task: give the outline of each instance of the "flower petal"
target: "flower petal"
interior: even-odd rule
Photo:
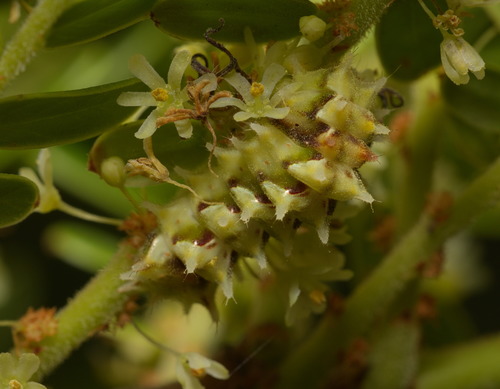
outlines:
[[[247,103],[253,101],[254,97],[251,95],[250,90],[251,84],[240,74],[235,72],[225,77],[225,80],[236,89],[237,92],[242,96],[243,100]]]
[[[252,118],[256,118],[259,116],[255,114],[255,113],[243,111],[239,111],[241,112],[238,112],[233,116],[234,120],[239,122],[248,120],[248,119]]]
[[[157,106],[157,101],[153,97],[150,92],[124,92],[119,96],[117,100],[117,104],[124,106]]]
[[[23,389],[47,389],[46,386],[43,385],[39,383],[33,382],[27,382],[23,387]]]
[[[45,148],[46,149],[41,149],[38,155],[36,163],[37,163],[39,174],[43,182],[46,187],[52,187],[53,183],[52,168],[51,157],[49,149]]]
[[[279,64],[273,63],[266,69],[263,75],[262,82],[264,86],[264,92],[262,96],[264,98],[269,98],[274,90],[276,85],[283,77],[286,73],[285,68]]]
[[[172,89],[176,90],[180,90],[181,86],[182,78],[187,68],[191,61],[191,55],[187,50],[183,50],[178,52],[175,56],[172,61],[169,69],[167,78],[168,82]]]
[[[287,107],[282,107],[284,108],[274,108],[266,110],[264,116],[274,119],[281,119],[285,118],[288,114],[291,108]]]
[[[204,388],[196,377],[194,377],[187,362],[184,358],[179,358],[176,367],[176,373],[178,381],[182,385],[183,389],[204,389]]]
[[[129,59],[129,68],[131,72],[152,90],[161,87],[165,87],[165,82],[163,79],[148,62],[145,57],[139,54],[136,54]]]
[[[224,97],[217,99],[215,102],[210,105],[210,108],[221,108],[229,106],[235,106],[242,110],[246,110],[246,106],[244,102],[234,97]]]
[[[40,363],[39,358],[35,354],[31,353],[23,353],[20,357],[17,367],[14,374],[15,378],[22,382],[28,381],[34,373],[38,370]]]
[[[445,48],[442,43],[440,48],[441,54],[441,59],[444,70],[449,79],[453,82],[458,85],[467,84],[469,80],[468,74],[463,75],[458,73],[450,61],[447,53]]]
[[[190,138],[193,132],[193,128],[191,123],[189,119],[185,119],[183,120],[179,120],[174,123],[178,133],[180,137],[185,139]]]
[[[135,137],[139,139],[143,139],[149,137],[153,135],[157,128],[156,125],[157,113],[156,109],[149,114],[149,115],[144,121],[139,129],[135,134]]]
[[[0,379],[4,379],[12,376],[14,368],[15,368],[15,360],[14,356],[10,353],[4,352],[6,353],[0,353]]]

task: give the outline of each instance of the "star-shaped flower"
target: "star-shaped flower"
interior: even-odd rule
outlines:
[[[241,110],[234,115],[235,121],[245,121],[249,119],[254,119],[266,117],[276,119],[282,119],[289,113],[290,107],[284,107],[276,108],[282,101],[282,97],[280,93],[273,93],[277,83],[281,80],[287,71],[280,65],[273,63],[264,72],[261,82],[253,82],[252,84],[240,74],[235,72],[224,79],[237,90],[243,100],[233,97],[227,97],[221,98],[211,104],[210,108],[220,108],[230,106],[235,106]]]
[[[39,359],[35,354],[29,353],[24,353],[18,358],[9,353],[0,353],[0,389],[47,389],[44,385],[32,381],[28,381],[31,377],[38,369],[40,364]]]
[[[153,135],[157,128],[156,120],[165,115],[169,109],[184,109],[183,104],[189,99],[185,88],[181,88],[182,79],[185,72],[191,61],[191,56],[189,52],[184,50],[178,52],[173,59],[168,72],[167,83],[162,78],[142,55],[135,55],[129,59],[129,68],[132,73],[151,89],[151,92],[124,92],[118,97],[117,104],[124,106],[156,107],[145,120],[135,135],[139,139],[147,138]],[[192,125],[188,119],[175,121],[175,125],[180,136],[184,138],[189,138],[192,133]]]
[[[215,361],[193,352],[179,354],[176,370],[178,379],[184,389],[202,389],[205,387],[199,382],[199,378],[207,374],[215,378],[224,380],[229,378],[229,372],[223,365]]]

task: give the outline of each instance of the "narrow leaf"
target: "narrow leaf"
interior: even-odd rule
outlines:
[[[4,227],[18,223],[27,217],[32,212],[36,205],[38,200],[38,188],[33,182],[26,178],[17,175],[0,173],[0,227]]]
[[[106,0],[86,0],[75,5],[64,13],[51,30],[47,39],[46,46],[50,48],[80,44],[96,40],[128,27],[138,22],[147,18],[152,7],[156,0],[116,0],[112,1]]]
[[[131,115],[137,109],[133,107],[121,107],[115,102],[118,96],[125,91],[145,89],[145,86],[136,79],[131,79],[123,81],[80,90],[39,94],[11,96],[0,100],[0,149],[18,149],[39,148],[56,145],[76,142],[96,136],[121,122]]]

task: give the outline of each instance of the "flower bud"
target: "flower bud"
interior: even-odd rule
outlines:
[[[125,178],[125,165],[122,159],[118,157],[114,156],[106,159],[102,162],[100,172],[101,177],[103,178],[105,182],[114,187],[119,187],[123,186]]]

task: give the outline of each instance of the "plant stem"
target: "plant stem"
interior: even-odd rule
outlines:
[[[435,226],[427,214],[423,214],[418,222],[374,271],[354,292],[346,302],[344,312],[338,319],[329,314],[325,316],[313,334],[288,357],[283,366],[281,388],[289,388],[316,387],[318,383],[335,363],[340,350],[351,343],[353,339],[364,336],[377,320],[382,320],[386,317],[391,305],[409,282],[415,279],[417,266],[427,260],[449,237],[463,228],[474,218],[500,201],[500,157],[489,167],[489,169],[473,182],[456,200],[450,211],[448,219],[441,224]]]
[[[498,351],[500,347],[500,336],[498,334],[465,344],[449,347],[445,349],[431,352],[424,356],[421,371],[416,383],[416,387],[420,389],[430,389],[451,388],[458,389],[497,387],[500,385],[500,369],[498,369]]]
[[[24,70],[27,64],[38,50],[43,46],[46,34],[64,10],[82,0],[39,0],[37,5],[31,11],[24,23],[12,38],[5,48],[0,59],[0,90],[3,90],[8,83]]]
[[[347,45],[352,46],[364,37],[367,32],[376,24],[377,24],[385,11],[395,0],[351,0],[349,10],[354,16],[354,21],[356,28],[346,40]]]
[[[443,101],[440,95],[438,81],[433,73],[428,77],[424,77],[415,85],[414,92],[413,116],[415,119],[405,134],[400,149],[400,154],[392,163],[395,169],[394,207],[397,224],[397,236],[401,237],[417,222],[425,203],[432,181],[436,150],[441,133],[444,111]]]
[[[35,378],[39,381],[56,367],[77,347],[116,316],[120,311],[130,294],[117,291],[123,283],[119,276],[130,268],[135,249],[124,242],[106,268],[96,275],[94,279],[87,284],[57,315],[58,325],[58,330],[56,335],[46,338],[41,344],[42,350],[39,355],[41,364]]]

